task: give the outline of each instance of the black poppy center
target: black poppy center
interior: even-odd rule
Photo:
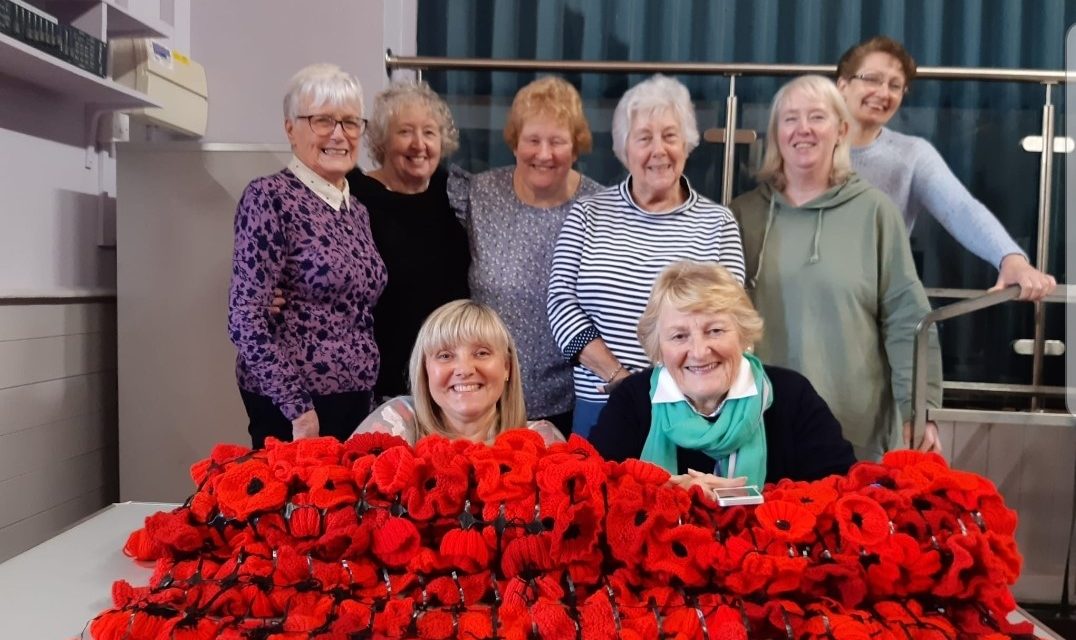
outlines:
[[[862,514],[858,513],[859,512],[854,512],[851,516],[851,522],[857,527],[862,527],[864,520]]]
[[[265,486],[264,482],[259,478],[256,477],[251,479],[246,488],[247,495],[252,496],[260,492]]]
[[[330,479],[325,482],[325,489],[331,491],[335,490],[335,484],[333,480]]]
[[[814,502],[813,498],[809,496],[802,496],[800,499],[801,504],[813,504]]]
[[[435,488],[437,483],[436,478],[431,477],[427,479],[424,484],[425,491],[430,491]]]
[[[634,522],[635,526],[640,526],[645,523],[648,517],[647,512],[643,510],[638,510],[635,515]]]
[[[500,473],[504,474],[508,473],[511,471],[511,467],[507,464],[501,463],[499,466]]]
[[[779,530],[784,531],[789,531],[791,528],[791,523],[788,521],[783,519],[779,519],[775,521],[775,525]]]
[[[917,510],[922,511],[928,510],[932,508],[931,502],[923,498],[915,498],[913,501],[913,505]]]
[[[578,524],[574,523],[566,528],[563,536],[563,540],[573,540],[578,539],[581,535],[581,529]]]
[[[678,542],[674,542],[672,545],[672,550],[675,555],[680,558],[687,557],[688,553],[687,549],[682,543]]]

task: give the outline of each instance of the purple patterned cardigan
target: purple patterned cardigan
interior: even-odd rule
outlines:
[[[247,186],[238,204],[235,222],[235,240],[229,300],[229,333],[238,350],[236,371],[239,388],[269,397],[290,421],[314,407],[310,396],[372,389],[379,369],[379,353],[373,337],[372,309],[387,282],[386,270],[372,239],[367,210],[352,196],[348,208],[335,211],[286,169],[280,173],[256,179]],[[282,289],[287,302],[280,315],[271,316],[268,312],[274,286]]]

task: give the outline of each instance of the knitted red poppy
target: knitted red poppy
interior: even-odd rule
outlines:
[[[554,526],[552,532],[552,542],[550,551],[555,562],[562,564],[572,563],[589,555],[599,544],[601,514],[591,501],[568,506],[554,517]]]
[[[769,533],[777,539],[786,542],[806,542],[814,537],[813,531],[816,521],[815,515],[806,508],[793,502],[780,500],[769,500],[756,508],[753,513],[761,526]]]
[[[308,484],[310,497],[313,504],[320,509],[329,509],[345,505],[354,505],[356,498],[356,493],[350,470],[340,465],[323,465],[314,469],[309,476]]]
[[[643,566],[646,570],[655,574],[662,582],[677,581],[686,586],[701,586],[709,583],[711,578],[710,563],[713,553],[710,547],[714,544],[713,533],[699,526],[687,524],[659,531],[647,546],[647,553],[643,561]]]
[[[803,574],[803,590],[814,595],[828,597],[852,607],[858,606],[867,597],[867,586],[863,577],[863,572],[855,556],[850,556],[847,562],[831,562],[820,564],[810,564],[805,567]],[[834,556],[839,559],[847,556]]]
[[[491,448],[474,450],[472,457],[475,478],[477,483],[475,494],[482,502],[496,504],[535,495],[534,476],[537,458],[527,450],[514,450],[506,448],[489,447]],[[518,430],[532,433],[528,430]]]
[[[252,459],[230,467],[221,475],[216,484],[216,495],[222,513],[228,517],[246,521],[253,514],[282,508],[288,496],[288,487],[272,476],[270,469],[264,461]]]
[[[867,582],[873,597],[883,599],[890,595],[905,596],[928,592],[942,568],[941,556],[938,551],[928,548],[924,550],[917,540],[906,534],[898,533],[889,537],[876,549],[875,560],[866,562]]]
[[[371,454],[375,456],[391,448],[399,446],[409,447],[408,443],[401,437],[381,432],[368,432],[354,435],[344,442],[342,457],[343,462],[352,461],[362,456]]]
[[[885,511],[874,501],[858,494],[850,494],[838,499],[835,505],[835,514],[839,528],[842,541],[863,546],[869,546],[882,541],[889,532],[889,518]]]
[[[431,640],[445,640],[455,637],[453,618],[452,614],[446,611],[436,610],[427,610],[420,614],[417,620],[417,631],[420,638]]]
[[[423,458],[424,463],[417,467],[415,483],[404,491],[403,499],[409,513],[416,520],[430,520],[436,517],[457,517],[462,510],[468,494],[470,465],[465,463],[463,457],[454,454],[443,455],[448,452],[432,452],[431,458]]]

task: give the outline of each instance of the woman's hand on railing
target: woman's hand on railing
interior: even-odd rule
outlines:
[[[905,448],[914,448],[920,451],[927,452],[942,453],[942,448],[939,433],[936,423],[932,421],[927,421],[923,432],[920,436],[918,446],[912,447],[911,438],[912,422],[905,422],[903,425],[903,443]]]
[[[1019,300],[1037,301],[1044,298],[1054,291],[1057,285],[1055,278],[1034,268],[1022,254],[1011,254],[1004,257],[1001,263],[998,278],[995,284],[989,291],[996,291],[1014,284],[1019,285],[1020,293]]]

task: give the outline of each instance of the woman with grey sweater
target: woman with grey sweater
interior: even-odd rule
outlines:
[[[1055,278],[1032,267],[1024,253],[992,213],[967,190],[954,175],[936,149],[924,139],[892,131],[885,126],[898,110],[916,71],[916,63],[901,44],[885,36],[878,36],[853,47],[843,54],[839,63],[837,85],[852,115],[851,150],[852,168],[862,177],[889,196],[901,211],[910,234],[919,213],[930,213],[966,248],[1000,271],[993,290],[1018,283],[1022,300],[1041,300],[1056,287]]]

